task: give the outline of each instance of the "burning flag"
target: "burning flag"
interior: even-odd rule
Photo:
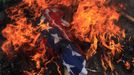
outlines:
[[[51,48],[59,54],[62,60],[63,64],[67,69],[70,74],[71,75],[87,75],[87,71],[85,67],[86,65],[86,61],[82,55],[79,53],[75,51],[79,51],[78,50],[77,46],[76,46],[72,43],[71,42],[69,39],[69,38],[65,32],[64,33],[62,29],[61,26],[65,26],[68,27],[69,25],[69,23],[62,19],[62,13],[59,12],[59,9],[53,8],[49,8],[51,9],[45,9],[45,14],[44,19],[45,23],[47,21],[51,24],[53,25],[51,26],[49,26],[48,29],[43,31],[43,35],[47,40],[47,47]],[[63,33],[61,33],[62,31]]]
[[[124,30],[121,29],[120,26],[116,25],[116,21],[119,19],[120,15],[116,10],[116,7],[113,5],[109,5],[110,0],[24,0],[16,6],[8,8],[6,11],[11,20],[11,23],[7,24],[6,28],[2,31],[3,36],[7,39],[3,45],[2,46],[3,51],[7,54],[10,58],[21,51],[25,53],[29,56],[31,60],[35,62],[36,68],[29,71],[24,71],[24,73],[33,75],[38,74],[44,74],[47,70],[47,64],[53,62],[56,64],[58,73],[61,75],[60,68],[59,64],[58,64],[53,60],[58,59],[62,60],[62,64],[66,67],[68,72],[72,75],[87,75],[88,73],[86,67],[86,60],[90,60],[98,51],[102,52],[99,58],[100,58],[102,66],[105,72],[108,68],[112,71],[116,70],[113,64],[114,63],[112,63],[116,54],[121,54],[123,50],[120,42],[125,36]],[[79,44],[82,40],[83,43],[83,41],[88,43],[91,45],[86,45],[88,49],[87,51],[84,51]],[[71,15],[64,11],[63,12],[61,7],[65,7],[69,9],[71,13]],[[72,18],[69,18],[71,22],[69,22],[65,20],[66,16],[70,16]],[[126,65],[129,70],[130,66],[129,63],[127,61]]]

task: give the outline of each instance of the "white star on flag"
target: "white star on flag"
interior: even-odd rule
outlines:
[[[85,67],[84,66],[79,74],[80,75],[87,75],[88,73]]]
[[[82,56],[80,54],[74,51],[72,51],[72,55],[75,56],[75,55],[78,56]]]
[[[59,34],[52,34],[50,35],[54,37],[54,43],[57,44],[62,38],[57,35]]]
[[[75,66],[68,64],[63,60],[63,65],[66,66],[66,67],[68,71],[69,72],[73,73],[71,69],[72,68]]]
[[[86,61],[84,59],[83,63],[83,67],[80,73],[78,74],[81,75],[87,75],[88,73],[85,67],[86,65]]]

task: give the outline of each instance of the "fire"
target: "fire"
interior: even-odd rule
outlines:
[[[14,25],[8,24],[7,26],[2,32],[4,37],[6,37],[8,41],[10,41],[15,48],[16,51],[22,44],[26,43],[30,43],[31,47],[33,43],[34,44],[36,42],[33,42],[37,40],[38,39],[34,39],[40,35],[40,33],[39,35],[36,31],[35,33],[36,29],[37,28],[34,29],[33,27],[32,29],[32,25],[28,25],[22,24],[20,24],[24,22],[22,21],[21,19],[19,23],[19,20],[16,24],[18,25]],[[4,51],[4,46],[3,49]]]
[[[40,60],[42,60],[44,63],[45,59],[44,56],[46,52],[45,43],[45,41],[40,38],[41,31],[45,29],[46,28],[45,24],[34,25],[36,24],[32,22],[36,22],[37,18],[41,16],[41,8],[43,8],[48,7],[43,5],[46,5],[42,3],[42,6],[38,6],[41,5],[37,3],[41,3],[41,1],[41,0],[40,1],[40,2],[36,2],[33,0],[25,0],[17,6],[8,8],[6,11],[12,22],[13,23],[7,24],[7,25],[5,29],[3,29],[2,33],[5,38],[7,39],[3,45],[2,46],[3,51],[11,58],[11,57],[15,55],[12,54],[19,52],[21,50],[22,50],[27,53],[32,52],[31,55],[29,55],[31,58],[31,60],[35,61],[36,65],[36,68],[39,69],[42,67],[40,66],[41,62]],[[26,72],[29,74],[37,74],[32,72],[34,72],[34,71],[30,72]],[[26,18],[28,17],[30,16],[30,18]],[[27,13],[29,14],[24,14]],[[29,10],[31,11],[28,11]]]
[[[88,59],[92,57],[96,52],[99,45],[100,43],[104,48],[104,54],[103,59],[102,57],[103,62],[107,61],[105,67],[109,66],[111,69],[112,71],[113,69],[112,60],[111,56],[107,56],[107,54],[110,50],[111,55],[114,56],[116,52],[117,53],[120,53],[122,51],[122,47],[120,43],[118,42],[124,37],[125,37],[124,31],[118,26],[115,24],[115,20],[118,20],[120,15],[116,12],[116,8],[113,6],[111,6],[107,5],[107,0],[84,0],[79,3],[78,8],[73,18],[72,27],[72,28],[74,31],[75,36],[80,40],[82,41],[86,41],[91,43],[91,46],[86,55]],[[112,38],[116,38],[116,42],[114,39]]]
[[[125,63],[126,70],[127,68],[129,70],[131,67],[129,63],[128,62],[127,60]]]
[[[77,38],[82,41],[85,41],[91,43],[91,47],[89,49],[86,54],[86,56],[88,59],[92,57],[97,51],[100,44],[104,48],[102,57],[101,58],[102,65],[105,69],[110,68],[113,72],[114,68],[114,67],[112,63],[112,60],[116,53],[120,53],[122,51],[122,47],[120,43],[120,41],[125,35],[124,30],[121,30],[121,28],[115,24],[115,20],[118,20],[120,16],[116,11],[115,7],[114,6],[110,6],[107,4],[107,0],[23,0],[18,6],[12,7],[6,10],[8,15],[11,19],[13,23],[7,24],[7,26],[2,32],[3,36],[7,39],[3,45],[2,46],[3,51],[9,55],[11,54],[14,55],[10,52],[14,51],[17,52],[22,48],[25,52],[34,52],[34,55],[30,56],[32,57],[31,61],[32,60],[36,62],[36,67],[37,69],[41,69],[41,62],[46,65],[47,61],[47,58],[45,58],[46,52],[45,42],[46,42],[43,38],[43,40],[40,39],[41,31],[48,28],[46,26],[50,24],[45,24],[41,21],[38,26],[35,22],[41,16],[41,12],[46,8],[52,5],[63,5],[68,7],[78,2],[78,6],[77,10],[74,14],[72,24],[72,28],[69,30],[74,30],[73,35]],[[36,74],[33,70],[31,73],[26,71],[27,75],[32,75]],[[56,64],[58,67],[58,71],[60,75],[62,74],[59,70],[60,67]],[[130,66],[127,63],[126,66]],[[28,15],[26,14],[24,13],[28,13]],[[27,45],[26,47],[23,45]],[[30,18],[26,18],[29,17],[30,15]]]
[[[64,4],[66,6],[70,6],[70,2],[72,2],[72,0],[65,0],[67,1],[63,0],[59,1],[60,0],[52,0],[48,1],[42,0],[24,0],[16,6],[11,7],[6,10],[6,14],[7,13],[9,18],[11,19],[11,23],[7,24],[6,28],[2,31],[3,36],[7,39],[6,40],[3,44],[2,46],[2,50],[10,57],[8,58],[13,58],[11,57],[15,55],[14,54],[20,51],[23,51],[28,54],[30,53],[28,52],[32,53],[28,56],[30,56],[32,61],[35,61],[36,67],[36,69],[41,70],[38,72],[33,71],[35,70],[29,71],[25,71],[24,69],[24,74],[28,75],[43,74],[43,72],[46,68],[47,70],[46,65],[49,63],[54,61],[52,60],[48,60],[46,54],[46,49],[45,45],[46,41],[45,39],[42,39],[41,35],[41,31],[47,28],[49,24],[45,24],[41,19],[40,23],[37,24],[36,21],[37,21],[40,16],[41,18],[42,12],[43,10],[51,5],[58,4]],[[61,75],[61,73],[59,69],[60,68],[58,64],[55,61],[55,63],[57,66],[57,70],[59,73]],[[44,66],[43,67],[39,64],[44,64]],[[66,3],[67,2],[69,3]]]

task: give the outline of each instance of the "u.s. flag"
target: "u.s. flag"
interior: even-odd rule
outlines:
[[[86,61],[83,56],[79,53],[77,52],[78,50],[77,46],[70,41],[68,37],[64,32],[60,26],[60,25],[67,26],[68,28],[69,24],[69,23],[62,19],[61,15],[62,15],[64,14],[60,13],[58,9],[54,8],[48,8],[47,10],[46,8],[43,16],[44,17],[40,18],[44,20],[44,22],[49,22],[49,24],[53,24],[53,27],[48,27],[48,29],[43,31],[42,33],[45,38],[46,38],[47,42],[47,47],[52,48],[56,53],[60,53],[59,55],[62,60],[63,65],[65,66],[70,75],[87,75],[87,71],[85,67],[86,63]]]

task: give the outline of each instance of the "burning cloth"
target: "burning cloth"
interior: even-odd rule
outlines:
[[[41,22],[42,21],[46,24],[50,23],[49,24],[49,25],[47,29],[43,30],[42,35],[43,33],[43,37],[47,40],[46,46],[47,45],[48,48],[50,48],[57,53],[60,57],[64,66],[65,66],[70,74],[71,75],[87,75],[87,71],[85,67],[86,63],[86,61],[84,57],[79,53],[77,52],[78,50],[77,46],[71,42],[69,38],[66,34],[66,32],[64,32],[63,27],[68,27],[69,25],[70,24],[66,21],[62,19],[63,15],[63,13],[57,8],[49,8],[45,9],[44,13],[41,18]]]

